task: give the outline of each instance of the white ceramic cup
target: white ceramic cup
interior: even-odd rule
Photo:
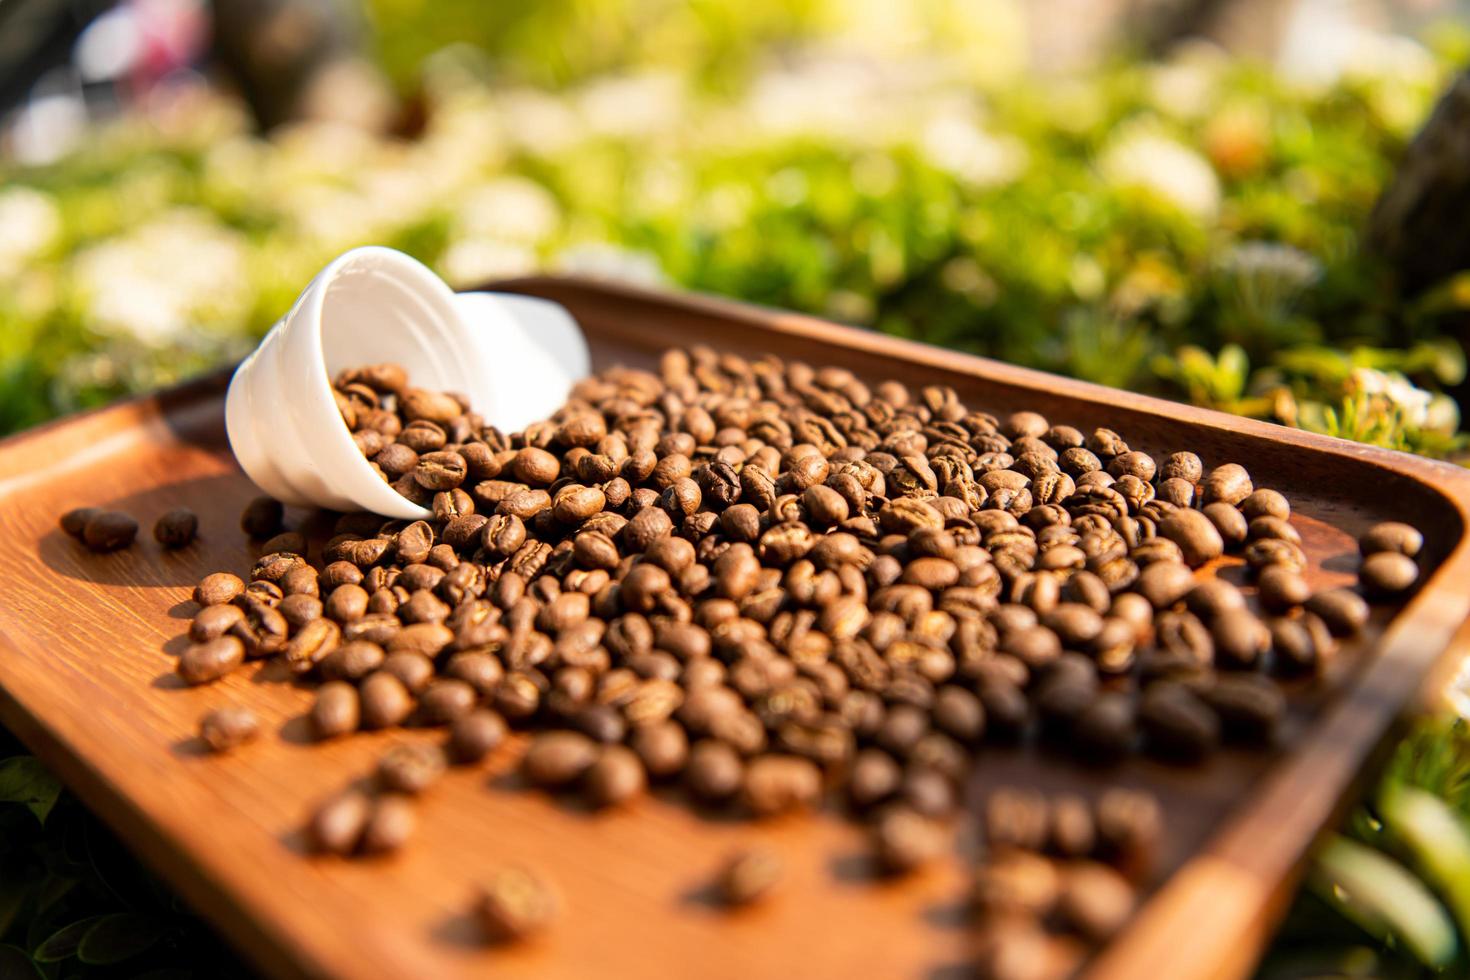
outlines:
[[[405,520],[427,517],[429,512],[398,494],[376,474],[355,445],[335,403],[328,379],[344,368],[383,362],[403,364],[415,386],[464,393],[485,420],[509,433],[550,414],[565,400],[572,385],[591,370],[587,343],[572,317],[556,303],[528,297],[488,293],[455,294],[435,273],[403,253],[383,247],[363,247],[342,254],[319,273],[233,376],[226,399],[226,425],[231,446],[243,470],[264,492],[285,503],[346,511],[363,510]]]

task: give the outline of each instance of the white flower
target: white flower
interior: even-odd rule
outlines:
[[[28,263],[53,245],[61,229],[61,213],[53,199],[46,193],[23,186],[16,186],[0,192],[0,278],[8,278],[18,273]]]
[[[92,246],[77,256],[72,269],[76,284],[87,305],[88,322],[101,333],[131,337],[151,346],[183,341],[192,327],[211,322],[233,322],[243,315],[250,301],[250,282],[245,270],[246,250],[242,237],[201,212],[178,208],[122,236]]]
[[[1430,419],[1430,409],[1434,399],[1433,393],[1417,387],[1403,375],[1397,372],[1386,372],[1359,366],[1352,371],[1348,384],[1349,390],[1381,398],[1400,411],[1404,424],[1414,428],[1425,428]],[[1442,408],[1436,410],[1436,416],[1444,413]]]
[[[1144,127],[1127,128],[1112,139],[1099,160],[1099,168],[1105,179],[1115,187],[1147,190],[1201,220],[1212,220],[1218,212],[1221,194],[1218,178],[1206,159],[1188,147],[1168,137]]]

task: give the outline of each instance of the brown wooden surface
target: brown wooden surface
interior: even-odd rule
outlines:
[[[357,976],[826,976],[963,976],[973,936],[962,914],[969,827],[960,828],[953,862],[899,884],[873,880],[859,829],[834,813],[754,824],[689,811],[673,795],[659,795],[618,814],[594,815],[519,786],[510,774],[514,745],[479,770],[454,772],[420,806],[420,832],[410,849],[390,860],[346,861],[304,856],[297,830],[312,803],[367,772],[384,744],[429,733],[378,734],[313,746],[300,719],[311,693],[255,666],[207,689],[183,689],[172,675],[194,580],[211,569],[247,569],[251,555],[236,522],[253,490],[232,462],[222,431],[223,377],[15,436],[0,448],[0,717],[248,956],[271,974]],[[1366,641],[1344,651],[1324,684],[1298,691],[1283,747],[1272,753],[1225,752],[1204,770],[1184,770],[1137,759],[1115,770],[1089,771],[1037,750],[987,752],[972,779],[972,803],[997,784],[1020,781],[1093,793],[1114,782],[1150,787],[1164,800],[1170,823],[1149,901],[1125,933],[1087,968],[1089,977],[1231,978],[1248,972],[1315,834],[1326,824],[1451,641],[1470,604],[1470,545],[1465,541],[1470,475],[1449,466],[1110,390],[805,319],[714,301],[665,297],[571,281],[527,280],[514,288],[563,301],[589,332],[596,364],[647,362],[668,343],[697,343],[845,365],[868,377],[953,385],[974,406],[1002,412],[1026,406],[1083,428],[1107,423],[1154,455],[1191,447],[1212,463],[1235,460],[1292,498],[1318,583],[1350,582],[1356,559],[1351,535],[1377,519],[1400,517],[1425,528],[1433,577],[1392,621],[1380,610]],[[540,868],[561,890],[566,912],[551,935],[517,950],[486,950],[466,913],[476,875],[508,861]],[[731,916],[711,907],[702,887],[728,850],[757,840],[783,853],[790,869],[783,893],[768,906]],[[125,508],[145,523],[143,541],[123,554],[91,556],[55,528],[59,513],[82,504]],[[199,714],[226,701],[252,706],[268,724],[266,737],[226,758],[203,757],[193,734]],[[157,515],[181,503],[201,513],[203,539],[181,554],[162,554],[146,533]]]

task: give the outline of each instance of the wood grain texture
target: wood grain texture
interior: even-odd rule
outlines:
[[[674,793],[656,795],[623,812],[598,816],[518,785],[513,745],[479,769],[455,771],[423,801],[415,844],[395,858],[359,862],[305,856],[298,829],[313,803],[367,773],[384,745],[434,733],[387,733],[309,745],[301,717],[311,693],[257,666],[206,689],[182,688],[172,674],[196,578],[217,568],[245,569],[252,555],[236,524],[253,489],[234,465],[222,434],[223,376],[42,428],[0,443],[0,717],[251,959],[270,974],[297,976],[584,976],[961,975],[973,951],[963,903],[972,827],[960,828],[953,862],[904,882],[874,880],[860,829],[834,813],[754,824],[688,810]],[[868,377],[953,385],[973,406],[1002,411],[1031,407],[1080,428],[1108,424],[1154,455],[1191,447],[1212,463],[1236,460],[1293,499],[1317,584],[1350,581],[1356,563],[1352,535],[1374,521],[1397,516],[1425,528],[1431,578],[1395,617],[1380,609],[1364,642],[1343,651],[1323,684],[1296,691],[1283,747],[1270,753],[1225,752],[1204,770],[1184,770],[1137,759],[1115,770],[1089,771],[1039,750],[989,751],[979,761],[968,794],[976,806],[993,785],[1018,781],[1091,793],[1120,782],[1157,791],[1170,819],[1149,901],[1123,935],[1085,968],[1090,977],[1228,978],[1248,972],[1314,837],[1333,815],[1437,662],[1446,661],[1470,602],[1469,475],[1432,462],[1098,387],[802,318],[711,300],[675,298],[581,282],[540,279],[506,287],[563,301],[588,331],[596,364],[647,363],[667,344],[692,343],[845,365]],[[566,911],[552,934],[519,949],[485,949],[467,913],[476,876],[509,861],[539,868],[561,891]],[[149,538],[123,554],[90,556],[55,527],[63,510],[85,504],[127,509],[148,527],[168,507],[186,504],[200,513],[202,540],[179,554],[162,553]],[[731,916],[710,905],[704,886],[724,854],[758,840],[782,853],[790,869],[782,893],[768,906]],[[251,706],[266,723],[267,737],[224,758],[203,756],[193,732],[202,712],[227,701]],[[1206,572],[1241,579],[1239,566],[1227,562]]]

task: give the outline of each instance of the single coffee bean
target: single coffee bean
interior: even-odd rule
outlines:
[[[1159,474],[1165,479],[1179,479],[1189,484],[1194,485],[1199,483],[1203,476],[1203,466],[1198,456],[1191,452],[1184,451],[1171,454],[1166,460]]]
[[[998,850],[1012,848],[1031,851],[1041,851],[1045,846],[1049,832],[1049,808],[1045,797],[1036,790],[1019,787],[1002,787],[992,792],[986,802],[982,815],[982,828],[985,841],[990,847]]]
[[[510,867],[497,870],[485,883],[476,905],[476,913],[486,937],[491,943],[510,943],[524,940],[550,927],[559,910],[559,901],[555,894],[541,878],[526,869]]]
[[[1359,538],[1360,553],[1365,557],[1382,552],[1393,552],[1413,558],[1417,557],[1423,545],[1423,536],[1418,530],[1407,524],[1389,521],[1374,525]]]
[[[198,519],[194,512],[184,507],[178,507],[167,512],[158,519],[153,530],[155,540],[164,548],[177,549],[189,545],[195,538],[198,527]]]
[[[189,639],[195,643],[204,643],[218,638],[224,635],[234,626],[245,618],[243,610],[231,604],[206,606],[197,614],[191,623],[189,631]]]
[[[941,857],[948,843],[947,835],[941,824],[912,810],[900,807],[891,809],[880,817],[874,829],[874,847],[877,859],[884,870],[893,874],[907,874]]]
[[[630,743],[650,778],[658,779],[672,778],[683,772],[689,758],[689,747],[688,738],[682,726],[670,719],[642,725],[635,729]]]
[[[122,512],[102,510],[94,513],[87,520],[82,531],[82,541],[90,551],[101,553],[110,552],[129,547],[135,539],[138,531],[138,522],[130,516]]]
[[[1050,833],[1049,848],[1052,852],[1068,858],[1081,858],[1092,855],[1098,841],[1092,808],[1083,798],[1074,794],[1064,793],[1053,798],[1050,807]]]
[[[418,706],[420,719],[427,725],[445,725],[466,714],[474,708],[479,694],[472,685],[462,680],[451,678],[440,678],[431,681],[419,696]]]
[[[1120,693],[1108,692],[1099,695],[1076,716],[1071,725],[1071,745],[1074,752],[1085,759],[1110,764],[1119,762],[1132,751],[1136,736],[1134,707],[1130,698]]]
[[[317,738],[325,740],[356,731],[360,723],[361,711],[358,690],[351,684],[344,681],[330,681],[318,688],[315,701],[308,716],[312,728]]]
[[[1227,549],[1237,547],[1245,543],[1249,536],[1249,526],[1247,520],[1240,510],[1233,505],[1221,502],[1206,504],[1201,512],[1215,527]]]
[[[200,720],[199,736],[210,750],[217,753],[225,752],[254,740],[259,735],[260,723],[256,715],[246,707],[227,706],[210,711]]]
[[[1365,557],[1359,570],[1359,579],[1365,591],[1376,598],[1390,598],[1404,593],[1413,586],[1419,575],[1418,566],[1414,559],[1403,553],[1395,551],[1380,551]]]
[[[280,532],[284,513],[283,504],[272,498],[263,496],[255,498],[248,503],[241,516],[241,529],[252,539],[263,540]]]
[[[1368,605],[1358,594],[1348,589],[1339,588],[1319,592],[1311,596],[1304,605],[1307,610],[1321,618],[1333,635],[1339,637],[1356,635],[1366,624],[1370,613]]]
[[[386,790],[397,793],[416,794],[422,793],[441,777],[447,766],[443,751],[437,746],[418,743],[400,743],[390,748],[379,760],[376,772],[378,782]]]
[[[1247,669],[1257,667],[1270,646],[1271,636],[1266,626],[1249,609],[1239,608],[1220,612],[1214,617],[1210,627],[1216,661],[1223,666]]]
[[[1203,691],[1202,697],[1219,718],[1225,735],[1237,741],[1259,744],[1270,744],[1286,709],[1285,698],[1280,688],[1269,679],[1257,674],[1221,675]]]
[[[779,884],[784,874],[784,863],[774,851],[758,848],[737,853],[726,860],[716,875],[715,888],[722,902],[728,906],[737,907],[746,906],[765,900]]]
[[[413,710],[413,699],[400,680],[385,672],[377,671],[365,677],[358,688],[360,699],[360,721],[363,728],[373,729],[393,727],[403,722]]]
[[[1284,496],[1277,491],[1269,489],[1257,489],[1239,503],[1240,510],[1248,521],[1264,516],[1271,516],[1284,521],[1290,517],[1291,511],[1290,504]]]
[[[743,790],[744,800],[752,812],[759,817],[771,816],[797,809],[808,809],[816,806],[821,794],[821,774],[817,766],[808,759],[783,755],[764,755],[753,759],[746,771]]]
[[[225,635],[188,647],[179,658],[177,671],[182,679],[190,685],[198,685],[215,681],[241,666],[245,658],[245,646],[235,635]]]
[[[359,846],[364,854],[384,854],[396,851],[406,844],[416,830],[417,820],[413,804],[406,796],[390,793],[379,796],[375,799],[359,840]]]
[[[620,745],[611,745],[604,748],[582,776],[582,785],[590,803],[596,807],[606,807],[618,805],[642,794],[647,786],[647,776],[639,757],[633,750]]]
[[[1193,568],[1198,567],[1220,556],[1224,550],[1224,540],[1214,524],[1204,513],[1190,510],[1176,510],[1168,515],[1158,526],[1158,533],[1179,546],[1186,564]]]
[[[1205,503],[1221,502],[1233,505],[1237,505],[1247,498],[1254,490],[1249,473],[1241,465],[1229,463],[1215,468],[1204,478],[1203,485]]]
[[[449,745],[450,756],[458,763],[469,764],[480,761],[503,742],[507,733],[506,723],[500,715],[487,708],[480,708],[459,716],[452,724]]]
[[[1058,907],[1061,915],[1076,931],[1095,942],[1104,942],[1121,930],[1133,913],[1137,900],[1133,887],[1120,873],[1100,863],[1081,861],[1069,864],[1064,870]]]
[[[713,803],[728,799],[740,789],[744,776],[744,765],[736,751],[726,743],[711,739],[696,743],[692,749],[685,773],[686,782],[691,793],[698,799]]]
[[[1038,854],[1022,850],[1004,850],[987,856],[976,869],[971,894],[971,904],[976,911],[988,918],[1012,918],[1023,922],[1050,915],[1059,898],[1061,880],[1057,862]]]
[[[526,751],[521,764],[522,771],[529,781],[542,788],[559,788],[567,786],[579,779],[599,757],[599,748],[594,741],[581,733],[563,730],[547,732],[536,736]]]
[[[1150,751],[1168,760],[1194,762],[1204,758],[1216,749],[1220,736],[1220,724],[1215,715],[1201,699],[1181,684],[1169,681],[1153,683],[1145,692],[1139,706],[1138,721]]]
[[[322,852],[343,855],[350,854],[357,848],[372,812],[373,803],[366,794],[354,789],[326,801],[314,812],[307,829],[307,835],[314,848]]]
[[[1269,611],[1278,612],[1286,612],[1303,604],[1311,597],[1310,586],[1300,572],[1289,567],[1280,565],[1274,565],[1262,569],[1257,579],[1258,594],[1262,605]]]

